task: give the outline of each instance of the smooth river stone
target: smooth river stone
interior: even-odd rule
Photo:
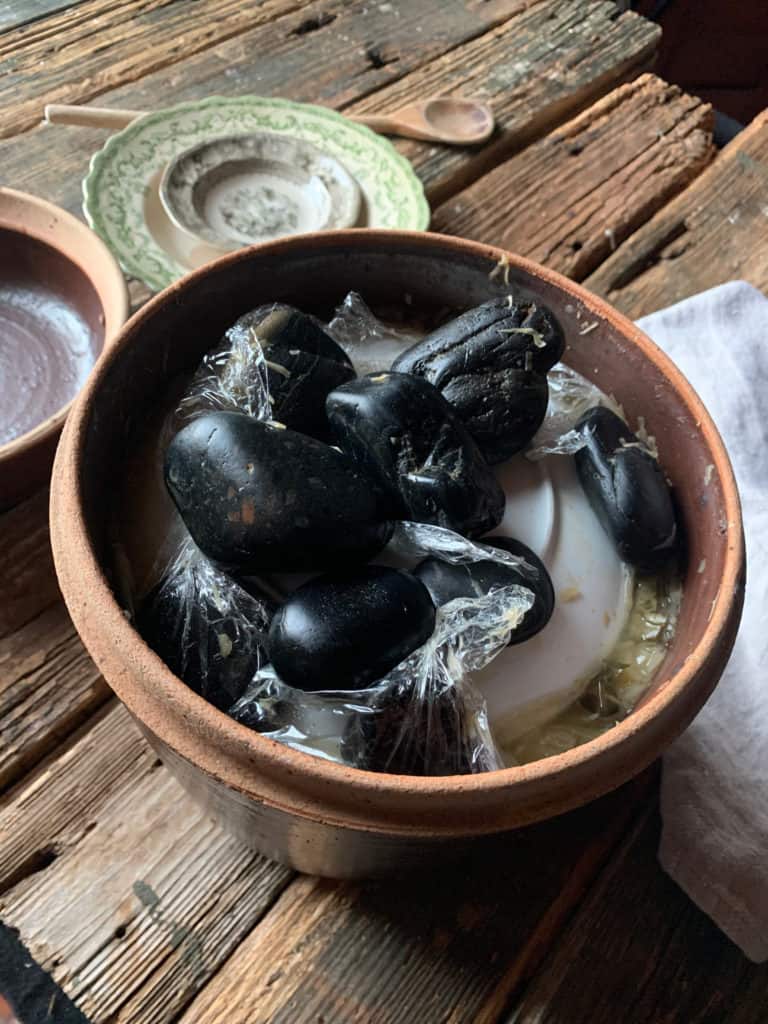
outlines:
[[[424,379],[406,374],[385,372],[370,374],[335,389],[327,399],[328,416],[335,442],[351,456],[360,467],[389,491],[394,517],[439,525],[468,536],[480,536],[497,526],[504,514],[505,500],[503,492],[477,446],[452,408],[435,388]]]
[[[392,531],[381,492],[345,454],[303,434],[238,413],[218,412],[198,416],[175,435],[165,454],[165,483],[194,541],[210,558],[243,574],[264,570],[317,571],[367,561],[387,543]]]

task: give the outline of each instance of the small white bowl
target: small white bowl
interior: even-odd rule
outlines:
[[[176,226],[222,251],[231,251],[245,246],[288,235],[348,227],[356,223],[360,209],[360,190],[355,180],[335,158],[302,139],[277,134],[259,133],[208,140],[184,151],[169,163],[160,181],[160,197],[167,214]]]

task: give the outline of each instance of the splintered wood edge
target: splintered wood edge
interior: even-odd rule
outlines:
[[[574,118],[488,173],[434,211],[433,228],[522,252],[545,265],[580,281],[643,223],[701,173],[715,155],[712,139],[713,113],[709,105],[648,73],[618,88]],[[642,131],[626,132],[626,124],[642,124]]]
[[[630,316],[638,317],[674,303],[700,291],[736,279],[743,279],[765,291],[768,287],[768,259],[765,246],[756,242],[766,234],[765,182],[768,178],[768,111],[763,111],[717,155],[702,174],[684,191],[635,231],[584,283]]]

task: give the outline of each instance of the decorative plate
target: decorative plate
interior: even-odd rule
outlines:
[[[361,188],[359,226],[426,230],[430,214],[421,183],[408,163],[385,138],[327,108],[279,99],[245,96],[232,98],[212,97],[179,105],[145,115],[111,137],[92,158],[90,170],[83,183],[85,216],[89,224],[108,244],[126,272],[144,281],[151,289],[160,290],[195,267],[221,254],[221,250],[180,231],[168,216],[160,200],[159,187],[166,166],[183,151],[213,138],[264,131],[304,139],[339,160]]]
[[[360,210],[360,193],[356,182],[336,159],[304,140],[270,133],[212,139],[192,147],[173,159],[166,169],[160,183],[160,198],[169,217],[178,227],[227,251],[285,235],[354,226]]]

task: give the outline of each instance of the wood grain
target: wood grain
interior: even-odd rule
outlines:
[[[34,21],[0,37],[0,137],[16,134],[39,123],[45,102],[77,102],[87,100],[109,88],[141,77],[157,68],[167,66],[257,25],[266,23],[300,5],[298,0],[264,0],[259,4],[244,4],[237,0],[201,0],[195,3],[175,3],[170,0],[87,0],[41,20]]]
[[[576,0],[537,4],[487,34],[454,50],[376,94],[350,106],[355,113],[386,107],[394,108],[428,94],[456,91],[483,98],[492,105],[497,121],[497,132],[487,144],[472,149],[441,146],[428,147],[409,141],[398,143],[399,150],[411,160],[425,182],[432,200],[439,203],[512,153],[591,103],[623,81],[634,77],[651,62],[660,34],[659,27],[627,11],[620,13],[610,0],[584,3]]]
[[[294,881],[271,911],[181,1018],[180,1024],[313,1024],[320,1020],[358,1024],[400,1024],[407,1021],[491,1022],[498,1020],[511,992],[533,971],[548,943],[576,904],[647,793],[648,777],[586,809],[478,848],[472,858],[452,870],[428,869],[422,878],[354,885],[302,878]]]
[[[170,0],[90,0],[0,39],[0,136],[16,134],[40,123],[44,102],[84,102],[160,71],[166,84],[162,91],[149,89],[139,110],[189,98],[178,90],[178,77],[185,79],[188,67],[220,72],[220,83],[206,91],[229,93],[281,91],[297,74],[304,84],[304,98],[320,101],[329,96],[352,98],[405,73],[419,63],[489,28],[523,4],[523,0],[493,0],[492,4],[458,0],[425,0],[416,5],[399,0],[381,4],[352,0],[320,0],[308,4],[293,0],[265,0],[258,4],[229,0],[198,0],[194,3],[175,3]]]
[[[17,791],[1,813],[0,914],[7,925],[18,929],[31,953],[93,1021],[163,1023],[172,1020],[245,937],[289,881],[292,873],[255,855],[224,834],[193,804],[149,751],[123,707],[114,705],[80,741]]]
[[[0,578],[3,582],[0,604],[0,790],[6,788],[70,734],[106,699],[109,690],[84,650],[62,603],[54,571],[48,532],[48,493],[44,490],[0,517]]]
[[[4,32],[9,30],[50,15],[67,7],[73,7],[79,0],[0,0],[0,32]]]
[[[706,171],[683,193],[637,230],[585,283],[629,315],[637,317],[665,307],[708,288],[735,279],[743,279],[763,290],[768,290],[768,112],[764,113],[722,150]]]
[[[710,106],[651,75],[645,75],[619,88],[558,129],[488,173],[434,212],[433,229],[497,245],[524,254],[579,281],[595,269],[619,244],[693,180],[715,155],[712,140],[713,116]]]
[[[93,826],[93,814],[100,810],[115,788],[128,788],[132,782],[146,774],[149,766],[155,759],[126,712],[113,700],[92,720],[90,729],[70,748],[60,752],[51,764],[30,774],[9,797],[0,811],[0,895],[18,885],[80,841]]]
[[[720,1024],[764,1024],[768,1005],[768,965],[751,966],[743,955],[662,871],[656,858],[660,828],[656,806],[641,820],[564,931],[536,978],[510,1012],[509,1024],[617,1024]]]
[[[108,697],[109,689],[81,644],[63,604],[59,602],[46,609],[16,632],[0,640],[0,790],[6,787],[72,731]]]
[[[635,72],[651,56],[659,36],[657,27],[628,12],[618,17],[614,4],[602,0],[585,5],[579,0],[541,0],[526,9],[522,0],[466,5],[455,0],[426,0],[418,5],[348,4],[335,20],[308,34],[295,35],[302,22],[298,13],[239,36],[121,88],[100,93],[99,104],[141,109],[158,107],[158,97],[179,102],[213,94],[277,93],[294,99],[321,102],[341,109],[388,111],[426,94],[456,91],[481,94],[491,101],[500,124],[497,136],[487,145],[468,150],[400,140],[397,147],[413,161],[434,202],[463,186],[506,154],[570,115]],[[81,203],[80,179],[86,173],[90,153],[105,143],[103,131],[45,127],[0,143],[0,161],[7,181],[24,181],[26,188],[77,213]],[[387,39],[385,62],[367,55],[373,40]],[[54,145],[57,160],[48,159]]]
[[[0,579],[2,583],[2,597],[0,601],[0,639],[20,628],[61,598],[54,570],[48,530],[48,492],[46,488],[10,511],[0,514]]]

